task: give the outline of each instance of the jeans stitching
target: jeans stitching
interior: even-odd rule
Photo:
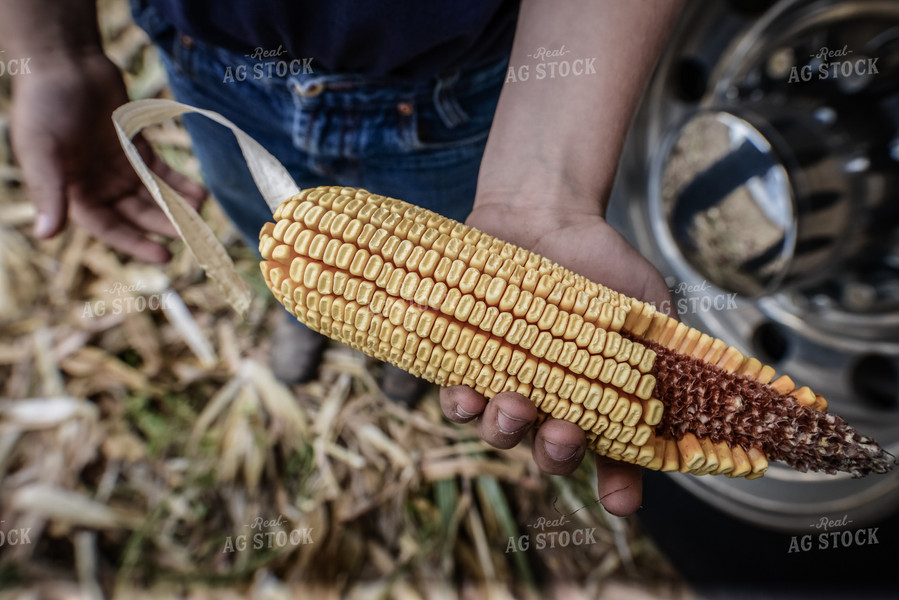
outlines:
[[[453,89],[454,84],[459,80],[459,72],[455,72],[452,76],[445,78],[441,78],[435,86],[432,101],[435,109],[439,117],[448,128],[452,129],[468,121],[470,117],[462,108],[459,104]]]

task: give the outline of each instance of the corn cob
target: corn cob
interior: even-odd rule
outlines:
[[[260,233],[261,271],[276,298],[303,323],[328,336],[439,385],[467,385],[488,397],[509,389],[533,400],[543,418],[550,416],[575,422],[586,432],[589,446],[596,453],[656,470],[755,478],[763,476],[770,460],[780,460],[799,470],[847,471],[856,476],[891,469],[889,456],[872,440],[857,433],[839,417],[826,413],[826,399],[784,376],[773,380],[775,370],[723,343],[656,311],[653,306],[601,286],[540,256],[435,213],[397,200],[350,188],[325,187],[306,190],[282,203]]]

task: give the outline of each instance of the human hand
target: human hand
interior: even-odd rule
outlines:
[[[584,213],[562,211],[534,205],[523,211],[519,200],[510,203],[496,202],[478,205],[467,220],[468,224],[506,241],[529,249],[561,264],[573,271],[620,292],[664,306],[663,301],[669,299],[667,286],[657,270],[600,216],[597,210]],[[515,392],[503,392],[488,400],[467,386],[454,386],[441,388],[441,405],[446,418],[458,424],[478,419],[479,432],[485,441],[497,448],[510,448],[522,440],[536,421],[538,410],[529,399]],[[544,472],[557,475],[569,474],[577,468],[586,453],[586,435],[579,426],[564,420],[549,418],[537,429],[533,446],[533,459]],[[621,516],[631,514],[639,508],[642,498],[641,467],[597,456],[598,493],[604,507],[613,514]]]
[[[113,248],[148,262],[161,263],[171,258],[168,250],[157,240],[157,236],[176,236],[175,230],[142,183],[124,154],[111,120],[111,113],[128,99],[121,75],[116,66],[99,51],[43,59],[33,56],[30,75],[15,80],[11,118],[12,144],[31,198],[38,212],[34,228],[35,237],[51,238],[63,229],[68,217]],[[206,195],[202,186],[175,172],[156,157],[144,139],[137,137],[134,142],[150,168],[181,193],[194,208],[198,208]]]

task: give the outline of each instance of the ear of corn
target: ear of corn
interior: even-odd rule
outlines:
[[[467,385],[488,397],[510,390],[530,397],[544,417],[570,420],[585,430],[591,449],[600,454],[657,470],[754,478],[764,475],[770,459],[781,460],[800,470],[848,471],[856,475],[887,470],[891,464],[878,444],[854,431],[842,419],[825,413],[826,400],[806,387],[797,388],[786,375],[773,380],[775,370],[727,345],[654,310],[653,306],[608,289],[531,252],[424,209],[354,188],[311,188],[284,202],[260,233],[261,272],[276,298],[304,324],[330,337],[440,385]]]

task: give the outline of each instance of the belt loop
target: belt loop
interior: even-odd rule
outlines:
[[[452,88],[461,76],[458,70],[450,75],[438,77],[437,83],[434,88],[433,101],[437,112],[441,119],[448,128],[453,128],[467,121],[469,117],[456,100]]]

